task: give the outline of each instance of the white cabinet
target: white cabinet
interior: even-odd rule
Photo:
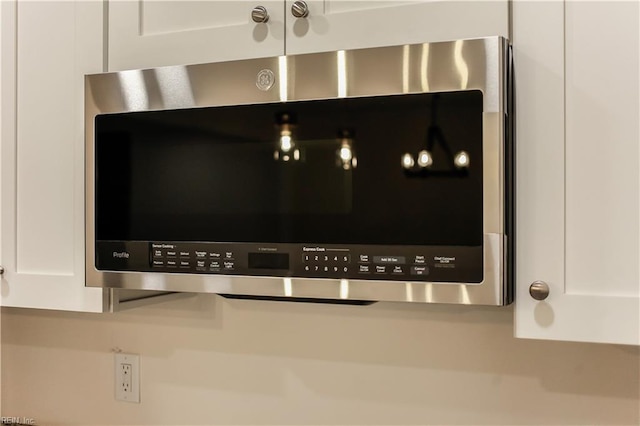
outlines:
[[[83,74],[102,71],[103,56],[102,7],[98,2],[55,2],[7,1],[1,3],[2,11],[1,115],[2,217],[1,224],[3,273],[1,283],[1,305],[65,310],[104,311],[107,299],[104,290],[84,287],[84,190]]]
[[[307,0],[308,16],[304,18],[295,18],[290,11],[295,0],[220,1],[206,2],[142,0],[138,2],[130,1],[109,1],[109,71],[198,63],[356,48],[500,35],[507,37],[509,29],[509,13],[508,0],[463,2],[455,0],[424,1],[377,1]],[[269,14],[269,22],[257,24],[251,20],[251,10],[257,6],[264,6]]]
[[[0,116],[1,218],[0,222],[1,248],[0,264],[4,269],[0,282],[0,306],[95,312],[125,309],[172,299],[179,295],[153,292],[126,292],[85,287],[84,232],[84,74],[104,71],[103,5],[98,2],[41,1],[0,1]]]
[[[513,5],[513,20],[517,91],[517,284],[516,333],[518,337],[632,344],[640,344],[640,218],[639,63],[640,55],[639,32],[640,2],[517,2]],[[549,298],[539,303],[528,295],[529,284],[536,280],[546,281],[550,289]]]
[[[307,53],[343,49],[350,49],[451,40],[489,36],[509,36],[509,0],[487,1],[460,1],[456,0],[414,1],[389,0],[381,1],[310,0],[306,2],[309,8],[308,18],[295,19],[290,12],[294,0],[286,0],[287,5],[286,50],[287,54]]]
[[[242,59],[258,57],[276,56],[284,54],[284,6],[282,0],[260,0],[255,2],[243,1],[170,1],[147,0],[133,1],[109,1],[108,30],[108,67],[109,71]],[[251,10],[260,4],[268,11],[269,19],[266,23],[255,24],[251,18]]]

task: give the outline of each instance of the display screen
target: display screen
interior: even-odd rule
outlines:
[[[95,122],[96,184],[96,238],[103,241],[185,241],[409,245],[482,245],[483,194],[482,189],[482,94],[479,90],[447,93],[354,98],[97,115]],[[284,260],[258,256],[255,264],[278,265]]]
[[[252,269],[266,269],[285,270],[289,269],[289,255],[285,253],[248,253],[248,267]]]

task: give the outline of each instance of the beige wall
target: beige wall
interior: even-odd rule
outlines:
[[[520,340],[512,338],[512,309],[425,305],[379,304],[368,307],[335,306],[228,300],[209,295],[121,313],[98,315],[7,309],[2,310],[2,415],[33,417],[41,424],[535,424],[640,424],[640,353],[637,347]],[[113,347],[141,355],[141,405],[114,401],[113,394]]]

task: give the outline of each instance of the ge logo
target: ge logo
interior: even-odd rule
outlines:
[[[273,85],[275,81],[275,75],[271,70],[267,69],[262,69],[257,75],[256,82],[256,86],[261,90],[266,91],[270,89]]]

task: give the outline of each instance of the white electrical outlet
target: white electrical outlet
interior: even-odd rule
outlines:
[[[138,403],[140,402],[139,378],[139,355],[131,354],[115,353],[115,399],[119,401],[133,402]]]

